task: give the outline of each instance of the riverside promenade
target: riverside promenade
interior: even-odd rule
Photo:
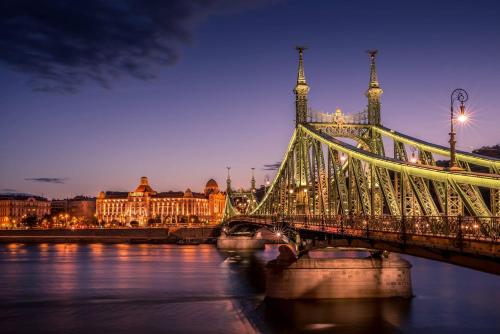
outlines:
[[[177,227],[155,228],[118,228],[64,229],[18,229],[0,230],[0,243],[178,243],[187,242],[214,243],[219,232],[217,227],[211,226],[209,227]]]

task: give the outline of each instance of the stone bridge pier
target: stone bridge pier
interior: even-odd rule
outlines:
[[[352,298],[384,298],[397,297],[408,298],[412,297],[411,264],[396,253],[392,253],[379,249],[336,245],[333,240],[325,235],[294,229],[284,225],[278,229],[271,229],[269,224],[258,224],[258,221],[244,221],[240,220],[225,227],[217,241],[218,249],[244,250],[263,249],[267,240],[284,242],[279,246],[279,256],[275,259],[268,262],[266,270],[266,297],[272,299],[329,299]]]
[[[315,252],[310,252],[298,258],[290,245],[281,245],[279,249],[280,253],[277,259],[270,261],[267,266],[266,281],[266,297],[274,299],[324,299],[347,298],[365,298],[412,297],[411,264],[394,253],[363,251],[368,254],[364,256],[352,256],[354,251],[345,249],[332,250],[336,257],[326,257],[321,253],[318,258],[311,255]]]

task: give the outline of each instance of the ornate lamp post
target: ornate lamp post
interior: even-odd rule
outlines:
[[[455,147],[456,143],[454,125],[455,116],[454,115],[454,102],[456,101],[460,102],[460,110],[457,119],[459,122],[463,123],[467,121],[467,116],[465,112],[465,108],[464,104],[468,99],[468,93],[464,89],[458,88],[451,93],[450,100],[450,141],[449,139],[450,147],[450,158],[449,169],[458,169],[456,162],[456,149]]]

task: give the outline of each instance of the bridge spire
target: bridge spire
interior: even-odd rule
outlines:
[[[254,173],[255,168],[252,167],[251,170],[252,170],[251,187],[251,191],[254,192],[255,192],[256,187],[256,183]]]
[[[380,113],[381,107],[380,98],[383,91],[379,85],[377,74],[375,61],[378,50],[368,50],[367,52],[370,58],[370,78],[368,90],[366,92],[366,96],[368,99],[368,120],[369,124],[379,125],[381,120]]]
[[[301,46],[297,46],[296,49],[299,54],[299,60],[297,80],[296,85],[293,91],[296,96],[296,125],[308,122],[307,121],[308,108],[307,103],[307,95],[309,91],[309,87],[307,84],[304,71],[303,60],[303,52],[306,48]]]
[[[231,167],[227,166],[229,167],[225,167],[227,168],[227,173],[226,188],[226,192],[228,195],[231,191],[231,184],[230,171]]]

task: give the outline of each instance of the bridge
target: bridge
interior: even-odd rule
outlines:
[[[254,181],[248,197],[248,206],[241,206],[241,194],[232,190],[229,175],[224,220],[229,230],[245,225],[270,228],[295,244],[299,253],[305,246],[322,247],[326,245],[344,245],[394,251],[448,262],[489,272],[500,274],[500,160],[456,150],[454,127],[459,120],[453,113],[453,102],[461,102],[460,109],[462,115],[467,97],[462,89],[452,93],[450,144],[451,149],[415,138],[385,127],[381,123],[381,96],[383,92],[379,84],[376,67],[376,51],[369,51],[370,65],[369,85],[366,94],[368,102],[365,111],[346,115],[339,109],[331,113],[317,112],[307,106],[309,87],[306,81],[303,62],[303,48],[297,48],[299,56],[298,73],[295,88],[296,127],[277,173],[260,201],[256,201]],[[450,159],[449,166],[444,167],[437,163],[440,158]],[[237,207],[233,202],[236,198],[240,199]]]

